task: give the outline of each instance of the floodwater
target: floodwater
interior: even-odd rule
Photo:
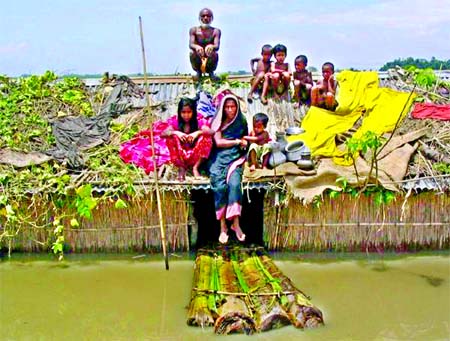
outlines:
[[[296,286],[312,297],[312,302],[323,311],[326,325],[314,330],[298,330],[291,326],[251,336],[241,335],[215,336],[212,328],[189,327],[186,323],[187,312],[193,275],[193,257],[178,258],[171,255],[169,272],[165,270],[164,261],[151,259],[147,256],[135,259],[130,256],[78,258],[70,257],[65,262],[13,256],[13,260],[0,262],[0,340],[208,340],[212,339],[253,340],[450,340],[450,255],[440,253],[429,255],[398,255],[378,257],[363,255],[347,257],[334,256],[325,258],[321,256],[296,254],[289,258],[275,256],[276,263],[284,273],[292,279]]]

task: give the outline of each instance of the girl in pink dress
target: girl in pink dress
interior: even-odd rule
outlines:
[[[155,159],[157,167],[159,167],[170,162],[179,168],[178,179],[183,181],[185,178],[186,170],[192,167],[193,174],[196,178],[200,176],[199,167],[202,161],[208,157],[212,146],[212,134],[214,133],[209,127],[209,123],[202,115],[197,113],[196,100],[188,98],[183,98],[179,101],[178,108],[178,114],[173,116],[166,120],[162,121],[157,121],[152,125],[155,154]],[[120,150],[120,156],[124,162],[133,164],[144,169],[147,174],[153,171],[153,166],[151,142],[151,134],[150,130],[145,130],[140,132],[132,139],[122,144]]]
[[[197,114],[197,109],[195,100],[188,98],[182,98],[178,105],[178,112],[177,117],[173,117],[168,120],[169,126],[160,136],[166,139],[166,144],[168,148],[171,162],[178,167],[178,179],[183,182],[187,169],[192,168],[193,175],[197,178],[201,177],[199,170],[201,162],[208,157],[212,147],[212,136],[214,132],[209,126],[208,122],[201,114]]]

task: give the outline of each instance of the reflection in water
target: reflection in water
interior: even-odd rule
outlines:
[[[422,278],[423,278],[432,286],[437,287],[444,283],[444,278],[442,278],[420,274],[419,276]]]
[[[411,271],[405,271],[405,273],[408,273],[414,276],[417,276],[426,280],[426,282],[432,286],[436,287],[441,285],[444,283],[445,279],[443,278],[429,275],[420,273],[416,273]],[[383,272],[390,270],[389,269],[385,262],[383,261],[376,264],[370,268],[374,271]],[[402,270],[396,269],[400,272]]]
[[[186,321],[193,274],[193,260],[172,259],[170,271],[165,271],[163,260],[151,261],[144,257],[133,260],[131,256],[126,260],[106,258],[93,260],[72,260],[61,263],[50,261],[13,261],[0,263],[0,305],[2,314],[0,339],[21,339],[154,340],[208,340],[214,337],[212,328],[187,327]],[[312,302],[323,310],[326,325],[318,329],[301,331],[291,326],[252,336],[255,340],[288,340],[301,338],[311,340],[425,340],[448,339],[450,331],[450,257],[446,255],[396,257],[380,260],[362,259],[356,260],[316,259],[311,256],[305,261],[277,260],[276,264],[296,285],[312,298]],[[248,336],[238,335],[234,339],[248,340]]]

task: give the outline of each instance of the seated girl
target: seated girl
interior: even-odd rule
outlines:
[[[172,162],[176,166],[180,167],[179,178],[184,179],[187,168],[193,167],[194,176],[200,176],[198,168],[204,158],[207,158],[212,145],[212,137],[213,131],[209,130],[209,126],[207,120],[202,115],[197,113],[195,100],[187,98],[183,98],[179,101],[178,108],[178,115],[175,115],[166,120],[159,120],[154,122],[151,129],[141,131],[130,140],[123,143],[120,147],[120,157],[125,163],[132,164],[144,169],[147,174],[154,172],[153,156],[151,138],[152,132],[155,155],[154,157],[157,168]],[[180,112],[186,107],[184,116],[191,118],[184,121]]]
[[[209,126],[208,122],[201,114],[197,114],[197,108],[196,101],[185,97],[180,99],[178,106],[178,115],[172,117],[167,121],[168,125],[167,129],[161,133],[161,137],[165,138],[169,152],[171,162],[178,167],[178,181],[184,181],[187,169],[192,168],[193,175],[197,178],[201,177],[199,170],[200,165],[204,159],[208,158],[210,152],[212,147],[212,136],[214,132]]]

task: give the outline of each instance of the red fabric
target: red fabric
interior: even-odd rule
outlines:
[[[450,105],[448,104],[442,105],[430,103],[416,103],[412,112],[411,116],[416,119],[424,119],[428,118],[440,120],[450,120]]]
[[[201,158],[205,159],[208,157],[212,147],[212,136],[200,135],[193,145],[187,144],[182,144],[180,140],[177,136],[173,135],[170,137],[166,138],[166,143],[169,150],[171,162],[177,167],[186,169],[194,166]]]
[[[130,163],[144,169],[147,174],[154,170],[152,157],[151,134],[150,130],[145,130],[136,134],[134,138],[123,143],[120,148],[119,154],[122,160],[126,163]],[[167,121],[159,121],[154,123],[153,128],[154,146],[156,158],[155,158],[157,168],[170,161],[169,151],[167,147],[164,139],[160,136],[162,132],[169,128],[169,125]]]
[[[151,145],[150,130],[145,130],[140,132],[132,139],[123,143],[120,148],[119,155],[124,162],[133,164],[144,169],[148,175],[153,170],[152,149]],[[175,130],[178,130],[177,116],[175,115],[164,121],[156,121],[153,125],[153,132],[156,161],[157,167],[170,162],[171,160],[170,153],[166,143],[166,139],[161,137],[161,133],[168,129],[170,127]],[[198,118],[199,128],[205,125],[209,126],[208,121],[200,114],[198,114]]]

